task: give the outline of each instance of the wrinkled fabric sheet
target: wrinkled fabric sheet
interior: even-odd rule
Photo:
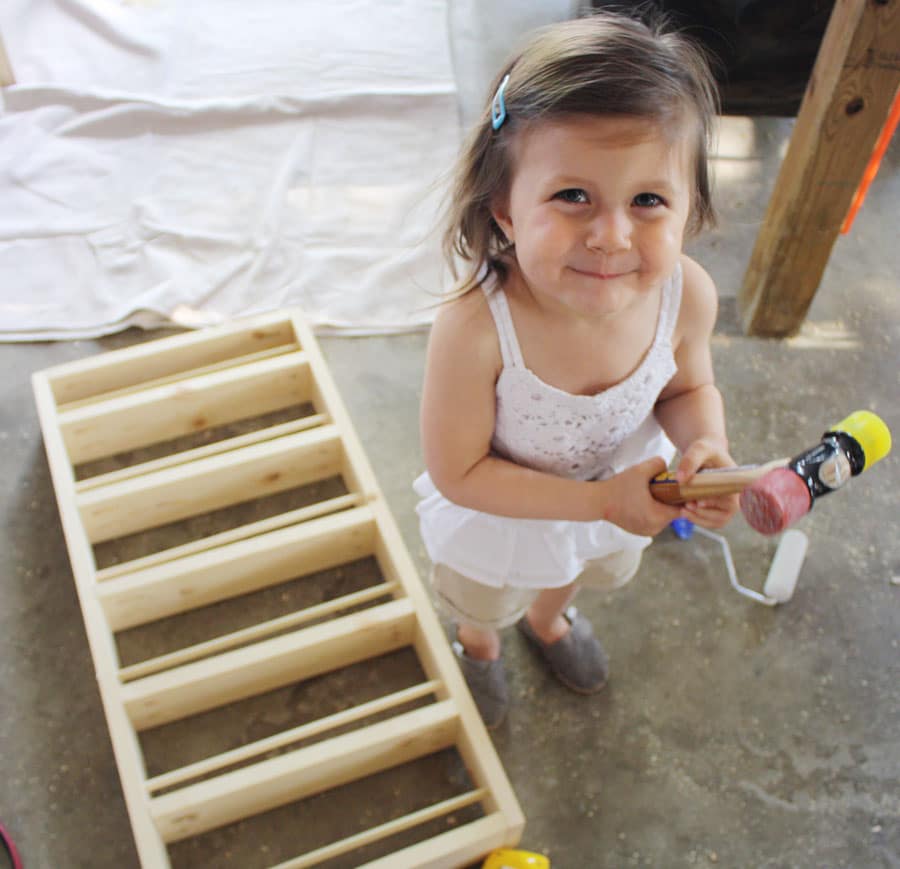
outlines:
[[[0,340],[90,337],[132,325],[203,324],[285,306],[299,306],[318,330],[363,333],[413,329],[432,320],[437,293],[448,283],[435,224],[446,173],[460,145],[460,122],[444,0],[261,0],[253,3],[219,0],[3,0],[0,25],[17,83],[4,91],[0,130]]]

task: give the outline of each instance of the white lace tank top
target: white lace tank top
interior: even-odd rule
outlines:
[[[594,395],[571,394],[544,382],[525,366],[505,293],[496,282],[483,288],[496,325],[504,365],[496,385],[496,419],[491,448],[495,453],[527,467],[578,480],[604,479],[615,473],[617,451],[647,421],[662,390],[677,370],[673,355],[672,336],[679,312],[682,286],[682,273],[680,263],[663,288],[656,332],[652,343],[638,367],[622,381]]]
[[[635,372],[612,387],[592,396],[574,395],[544,383],[525,366],[504,292],[501,288],[484,288],[499,336],[503,365],[496,387],[496,420],[492,451],[523,465],[575,479],[604,479],[654,455],[670,462],[676,450],[653,415],[653,408],[661,390],[676,371],[671,340],[680,305],[682,282],[680,266],[664,286],[655,337]],[[422,537],[431,560],[487,585],[538,588],[560,587],[574,581],[591,561],[622,550],[640,550],[650,544],[652,538],[634,535],[605,520],[583,521],[514,518],[481,512],[449,501],[438,491],[426,471],[415,480]]]

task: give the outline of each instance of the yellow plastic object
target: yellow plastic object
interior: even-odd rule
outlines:
[[[492,852],[483,863],[482,869],[550,869],[550,863],[548,858],[536,853],[514,849],[499,849]]]
[[[864,469],[868,469],[873,464],[886,456],[890,451],[892,443],[890,431],[882,419],[870,411],[861,410],[851,414],[831,429],[835,431],[846,432],[858,442],[863,451],[865,458]]]

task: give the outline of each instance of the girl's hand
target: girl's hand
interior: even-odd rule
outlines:
[[[720,442],[710,438],[700,438],[692,443],[682,456],[676,471],[676,478],[680,484],[687,483],[700,469],[734,467],[735,463],[725,446]],[[739,509],[739,495],[722,495],[686,502],[683,506],[683,516],[704,528],[720,528],[727,524]]]
[[[600,517],[607,520],[631,533],[644,536],[654,536],[664,529],[675,519],[686,514],[681,507],[664,504],[653,497],[650,492],[650,480],[666,470],[666,462],[660,457],[655,457],[630,467],[599,484],[603,489],[606,507]]]

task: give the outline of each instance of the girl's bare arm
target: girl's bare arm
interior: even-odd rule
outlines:
[[[682,455],[675,473],[680,482],[686,482],[702,467],[729,467],[735,464],[729,452],[723,399],[714,381],[710,342],[717,311],[717,294],[712,279],[699,265],[683,256],[683,287],[682,304],[676,335],[675,359],[678,366],[677,373],[662,392],[656,407],[656,416]],[[685,509],[687,516],[702,525],[716,527],[725,524],[738,509],[737,496],[720,496],[688,504]]]
[[[710,341],[717,313],[717,293],[712,279],[697,263],[687,257],[682,257],[683,281],[682,302],[675,338],[675,360],[679,370],[661,393],[656,408],[656,416],[669,436],[682,453],[686,454],[692,445],[701,440],[723,454],[723,461],[729,462],[723,399],[715,384],[710,347]],[[693,473],[699,466],[684,469]]]

